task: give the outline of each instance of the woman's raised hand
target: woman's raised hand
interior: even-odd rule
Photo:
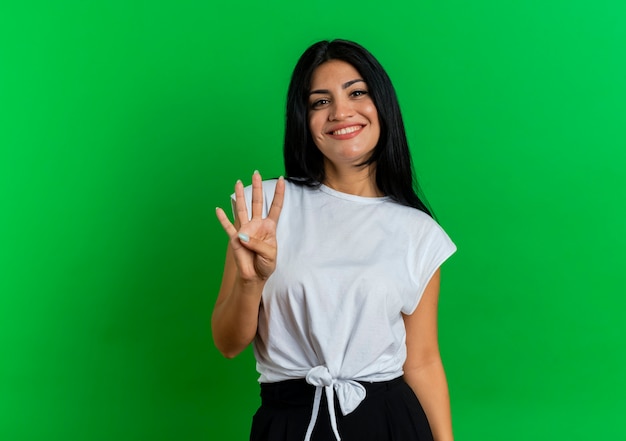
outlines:
[[[245,281],[253,282],[266,280],[275,271],[277,251],[276,229],[283,203],[285,187],[284,179],[282,177],[277,181],[273,200],[267,217],[262,218],[263,198],[262,179],[259,173],[255,172],[252,177],[252,191],[251,216],[249,216],[242,182],[238,181],[235,186],[235,224],[231,223],[224,211],[220,208],[216,209],[217,216],[222,226],[230,238],[230,243],[240,277]]]

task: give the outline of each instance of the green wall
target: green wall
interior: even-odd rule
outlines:
[[[396,84],[420,178],[439,219],[460,248],[444,269],[441,303],[441,344],[451,387],[456,439],[478,441],[625,439],[626,404],[626,277],[624,252],[626,242],[626,4],[621,0],[386,2],[367,0],[355,3],[306,2],[108,1],[60,1],[19,2],[0,6],[0,436],[8,441],[55,440],[244,440],[259,397],[251,350],[233,360],[223,359],[211,343],[210,315],[219,285],[226,238],[214,216],[214,206],[226,206],[234,182],[258,169],[268,178],[282,173],[281,155],[284,97],[291,70],[303,48],[320,39],[341,37],[360,41],[380,59]]]

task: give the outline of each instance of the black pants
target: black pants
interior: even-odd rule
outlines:
[[[366,399],[351,413],[344,417],[336,400],[335,402],[336,416],[339,433],[343,441],[433,441],[432,434],[425,414],[416,396],[401,376],[400,377],[391,381],[375,383],[361,382],[367,392]],[[261,384],[261,394],[262,402],[253,419],[250,441],[303,441],[311,417],[315,388],[303,379]],[[317,421],[312,436],[311,441],[334,441],[335,437],[331,427],[326,399],[323,395],[321,402]]]

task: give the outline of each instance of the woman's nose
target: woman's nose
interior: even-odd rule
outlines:
[[[341,99],[339,100],[335,100],[331,108],[329,115],[329,120],[331,121],[342,120],[353,115],[354,111],[349,101],[347,100]]]

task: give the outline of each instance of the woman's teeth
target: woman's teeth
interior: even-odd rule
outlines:
[[[333,135],[342,135],[354,132],[360,129],[362,127],[360,126],[350,126],[352,127],[343,128],[332,132]]]

